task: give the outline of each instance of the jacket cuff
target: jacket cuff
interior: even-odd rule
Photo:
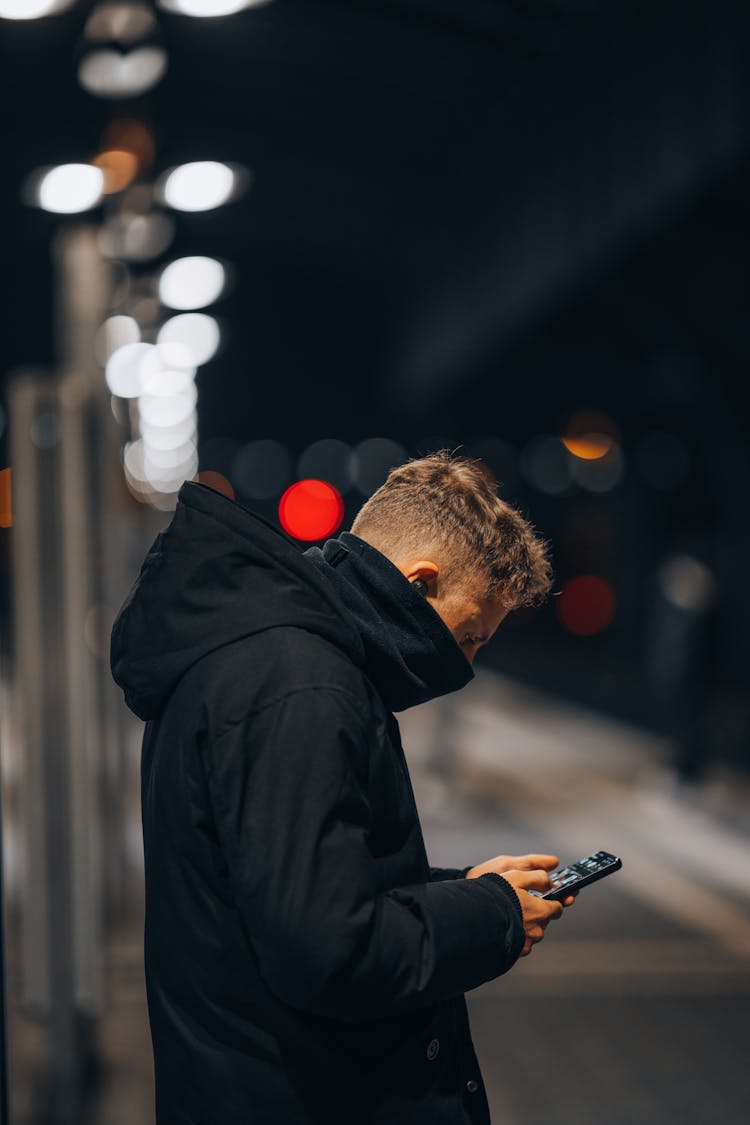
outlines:
[[[492,872],[488,872],[479,877],[481,879],[486,879],[490,880],[501,889],[514,906],[518,914],[519,919],[523,922],[523,915],[521,905],[514,887],[504,877]]]

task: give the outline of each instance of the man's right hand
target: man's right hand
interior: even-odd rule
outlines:
[[[515,870],[503,871],[502,876],[514,887],[521,906],[525,933],[525,942],[520,955],[525,957],[531,952],[533,945],[543,940],[546,926],[551,920],[559,918],[563,911],[563,904],[554,900],[546,900],[528,892],[533,890],[543,893],[551,888],[550,874],[545,870]]]

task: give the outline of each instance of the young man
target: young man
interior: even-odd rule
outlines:
[[[490,1116],[468,1025],[463,993],[505,972],[538,941],[563,908],[528,892],[547,888],[555,856],[498,857],[469,869],[437,869],[429,867],[394,712],[463,687],[472,677],[471,661],[511,609],[544,596],[551,582],[545,547],[522,517],[498,498],[480,465],[441,453],[399,466],[361,509],[351,531],[303,553],[265,520],[196,482],[184,484],[172,522],[154,543],[112,630],[112,669],[131,709],[144,720],[142,795],[146,882],[145,958],[159,1125],[486,1125]]]

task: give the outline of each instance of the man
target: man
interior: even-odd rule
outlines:
[[[360,510],[351,532],[303,553],[274,527],[224,496],[193,482],[183,485],[171,525],[157,537],[113,628],[111,669],[133,711],[144,720],[142,795],[146,882],[145,958],[159,1125],[466,1125],[490,1121],[469,1029],[463,993],[509,970],[538,940],[563,907],[529,892],[546,890],[555,856],[501,857],[464,870],[429,868],[394,712],[462,687],[473,677],[471,662],[511,609],[544,596],[551,582],[545,548],[519,514],[499,500],[479,464],[440,453],[400,466]]]

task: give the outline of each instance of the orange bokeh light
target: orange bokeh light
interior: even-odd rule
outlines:
[[[122,149],[110,149],[99,154],[90,162],[104,173],[104,194],[111,194],[121,191],[133,181],[139,171],[139,164],[137,156],[132,152]]]
[[[280,500],[278,509],[279,519],[284,530],[294,538],[305,541],[313,541],[327,537],[337,530],[343,521],[344,507],[341,495],[334,486],[325,481],[313,479],[306,479],[293,484],[285,491]]]
[[[211,470],[205,470],[198,473],[196,481],[209,487],[233,500],[235,499],[235,494],[234,489],[229,479],[225,476],[217,471]]]
[[[108,124],[103,133],[101,141],[102,151],[121,150],[132,154],[136,157],[140,167],[145,168],[152,164],[155,156],[155,140],[152,132],[144,122],[133,118],[116,118]]]
[[[573,436],[563,435],[562,441],[566,449],[577,458],[585,460],[598,460],[605,456],[611,449],[614,443],[612,438],[607,435],[596,433],[586,433],[580,436]]]
[[[581,637],[592,636],[601,632],[610,624],[615,615],[616,601],[613,589],[607,581],[594,575],[582,575],[574,578],[565,584],[559,597],[555,599],[556,612],[560,622],[567,631]]]
[[[561,439],[566,449],[577,458],[584,460],[598,460],[607,455],[613,447],[619,443],[620,435],[619,428],[612,418],[601,410],[579,409],[570,414],[562,430]]]
[[[0,471],[0,527],[11,527],[13,522],[12,517],[11,482],[11,469],[7,468]]]

